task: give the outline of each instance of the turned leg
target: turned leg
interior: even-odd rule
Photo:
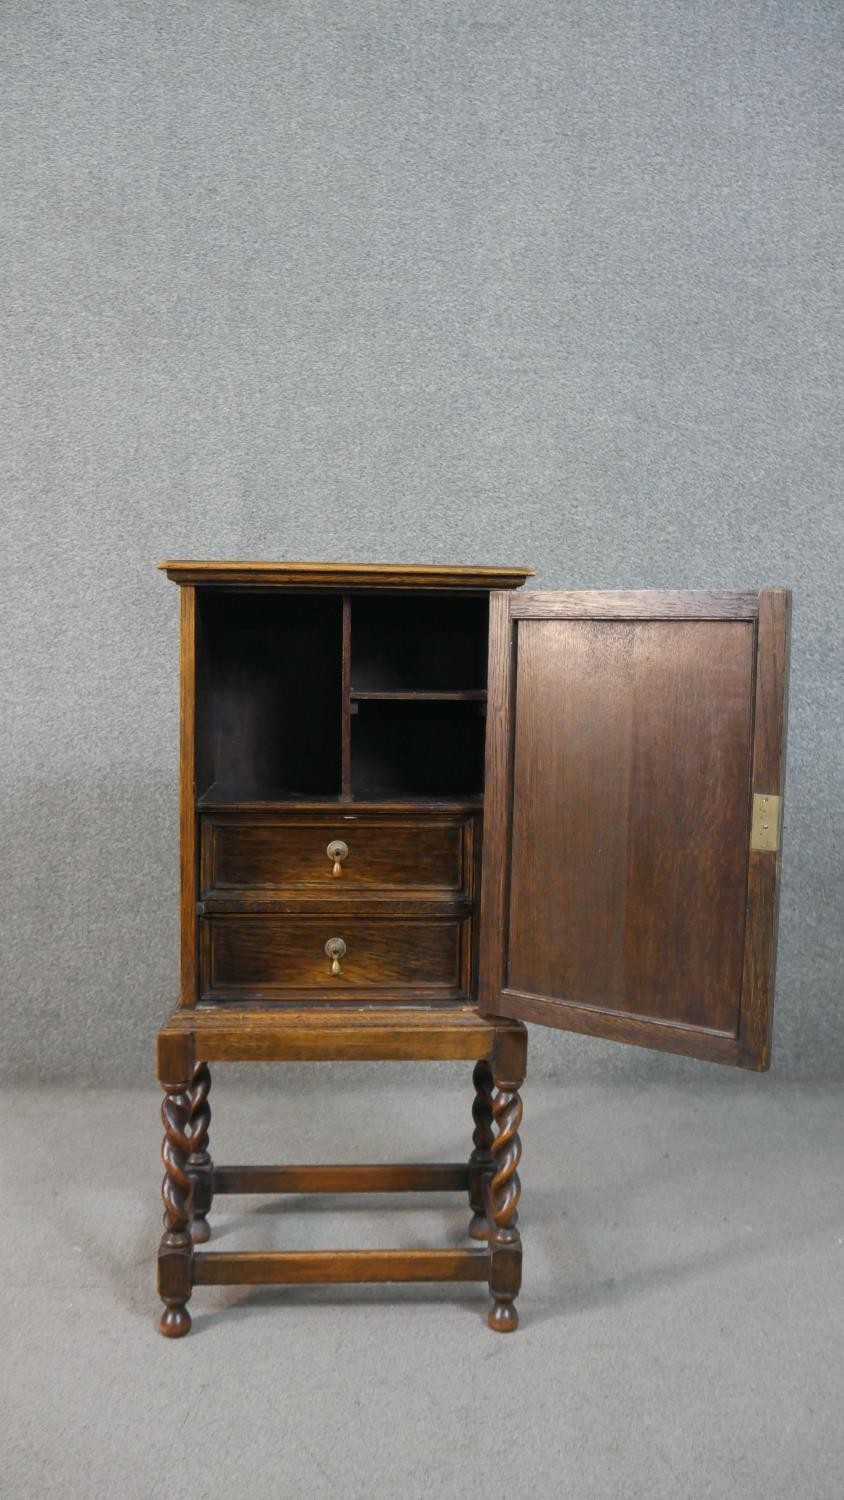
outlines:
[[[192,1147],[187,1164],[188,1171],[193,1183],[193,1215],[190,1233],[194,1245],[209,1241],[211,1233],[207,1218],[213,1199],[213,1164],[208,1148],[208,1135],[211,1113],[208,1097],[211,1086],[210,1071],[206,1063],[200,1063],[194,1068],[190,1091],[190,1105],[187,1131]]]
[[[521,1156],[521,1145],[518,1132],[522,1117],[522,1105],[518,1089],[521,1082],[496,1078],[496,1092],[493,1104],[495,1134],[492,1146],[493,1176],[485,1182],[485,1199],[490,1235],[490,1289],[494,1304],[488,1314],[488,1324],[494,1331],[507,1332],[515,1330],[519,1323],[515,1300],[521,1285],[521,1240],[517,1226],[520,1183],[517,1169]]]
[[[165,1336],[172,1338],[182,1337],[190,1331],[191,1321],[186,1305],[191,1294],[193,1246],[190,1233],[193,1184],[187,1167],[193,1144],[187,1131],[191,1103],[191,1084],[185,1082],[162,1084],[165,1092],[161,1113],[165,1132],[162,1153],[165,1174],[162,1186],[165,1231],[161,1240],[158,1258],[158,1289],[166,1310],[161,1314],[160,1329]]]
[[[469,1160],[469,1202],[473,1212],[468,1231],[469,1235],[475,1239],[488,1239],[490,1232],[484,1206],[484,1177],[490,1175],[493,1169],[492,1145],[493,1141],[493,1076],[490,1063],[484,1059],[476,1063],[473,1074],[475,1097],[472,1108],[474,1124],[473,1139],[474,1148]]]

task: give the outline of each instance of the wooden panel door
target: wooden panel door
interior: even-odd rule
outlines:
[[[759,1070],[768,1066],[773,989],[790,595],[782,589],[756,593],[493,593],[491,600],[486,792],[481,921],[480,1003],[483,1011]]]

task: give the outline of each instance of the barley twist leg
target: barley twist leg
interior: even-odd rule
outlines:
[[[519,1325],[515,1302],[521,1283],[521,1238],[517,1227],[520,1190],[518,1167],[521,1157],[519,1130],[522,1118],[522,1103],[516,1084],[498,1079],[493,1108],[495,1132],[492,1148],[494,1171],[485,1194],[488,1218],[491,1222],[490,1246],[491,1250],[490,1285],[494,1304],[488,1315],[489,1327],[500,1332],[511,1332]]]
[[[211,1118],[211,1111],[208,1101],[211,1085],[211,1075],[207,1063],[198,1063],[194,1069],[190,1091],[190,1106],[188,1118],[188,1133],[191,1143],[191,1151],[186,1165],[193,1182],[193,1217],[191,1227],[191,1237],[194,1244],[200,1244],[209,1241],[211,1233],[207,1218],[213,1199],[213,1164],[208,1148],[208,1135]]]
[[[494,1136],[492,1125],[493,1121],[493,1076],[490,1064],[485,1058],[476,1064],[473,1074],[475,1094],[472,1110],[474,1124],[473,1139],[474,1148],[469,1160],[469,1200],[473,1213],[468,1232],[473,1239],[486,1240],[491,1232],[484,1207],[484,1177],[490,1175],[493,1169],[492,1147]]]
[[[167,1338],[183,1337],[190,1331],[191,1321],[186,1305],[192,1288],[192,1242],[190,1234],[193,1184],[187,1167],[192,1145],[188,1130],[188,1121],[191,1104],[190,1082],[185,1081],[174,1084],[165,1083],[161,1114],[165,1132],[161,1158],[166,1171],[162,1185],[165,1230],[159,1247],[159,1293],[166,1306],[160,1321],[160,1330]]]

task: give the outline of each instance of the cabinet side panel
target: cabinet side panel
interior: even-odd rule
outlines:
[[[196,607],[195,588],[183,585],[180,590],[180,927],[181,961],[180,1006],[193,1006],[196,1002],[197,972],[197,875],[196,752]]]
[[[509,914],[508,989],[609,1012],[736,1037],[739,1021],[749,827],[754,626],[750,620],[625,620],[523,619],[519,621]]]
[[[514,660],[510,594],[497,590],[490,594],[488,654],[488,696],[486,730],[482,873],[480,910],[478,999],[481,1012],[501,1013],[506,961],[512,766]]]

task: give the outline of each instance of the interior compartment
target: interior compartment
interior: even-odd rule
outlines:
[[[480,797],[483,782],[488,597],[357,595],[263,592],[197,589],[197,692],[196,767],[197,795],[204,806],[309,800],[417,799]],[[344,606],[347,613],[344,662]]]
[[[245,799],[262,797],[339,796],[341,783],[342,643],[342,598],[328,595],[197,590],[198,707],[196,756],[198,793],[228,789]]]
[[[398,690],[446,691],[451,690],[480,692],[486,688],[488,614],[488,597],[456,597],[438,594],[393,597],[369,595],[353,598],[351,613],[351,686],[353,698],[357,691]]]
[[[360,701],[351,721],[351,785],[355,799],[410,796],[447,797],[479,796],[483,787],[485,719],[478,702],[412,700]]]

